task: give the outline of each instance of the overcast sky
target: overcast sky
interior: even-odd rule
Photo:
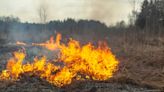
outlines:
[[[11,15],[19,17],[23,22],[29,21],[30,22],[39,22],[38,11],[39,6],[42,4],[44,4],[47,8],[48,14],[48,20],[61,20],[69,18],[82,19],[92,19],[99,20],[106,23],[108,25],[116,23],[118,21],[125,20],[125,21],[129,20],[127,18],[130,13],[132,9],[132,5],[129,2],[129,0],[0,0],[0,16],[9,16]],[[136,5],[139,7],[140,6],[140,2]],[[137,1],[141,1],[143,0],[139,0]]]

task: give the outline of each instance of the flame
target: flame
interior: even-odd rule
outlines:
[[[16,43],[17,45],[21,45],[26,46],[27,44],[23,42],[17,41]]]
[[[112,77],[113,73],[113,71],[114,73],[118,64],[118,62],[115,57],[111,52],[109,48],[107,46],[101,47],[100,47],[101,45],[100,44],[98,48],[96,48],[92,45],[90,43],[81,47],[80,46],[78,41],[72,40],[68,43],[68,46],[64,45],[61,46],[61,54],[62,54],[60,59],[70,67],[70,70],[73,70],[71,71],[77,73],[79,72],[86,75],[90,76],[92,79],[97,80],[107,80],[107,79]]]
[[[78,80],[82,79],[82,76],[85,76],[84,79],[101,80],[105,80],[110,79],[117,70],[117,67],[119,63],[118,61],[112,53],[110,49],[106,44],[99,44],[99,46],[98,47],[94,47],[91,43],[89,43],[83,46],[80,46],[80,44],[78,41],[70,39],[70,41],[66,44],[62,44],[60,43],[61,37],[60,33],[59,35],[58,33],[55,43],[53,38],[51,36],[50,40],[45,43],[39,44],[34,44],[45,47],[50,50],[54,50],[59,47],[61,56],[57,59],[58,61],[56,62],[60,62],[64,63],[64,67],[58,66],[48,61],[44,55],[41,59],[36,57],[33,61],[33,63],[22,64],[25,58],[26,54],[21,52],[14,52],[14,57],[8,60],[7,69],[2,71],[0,75],[0,79],[3,80],[18,80],[20,79],[22,74],[29,74],[34,75],[46,80],[50,83],[54,84],[56,86],[61,87],[66,85],[71,84],[73,79]]]
[[[38,43],[40,44],[36,43],[32,43],[32,45],[37,46],[41,46],[46,48],[52,51],[56,50],[59,46],[61,38],[61,34],[58,33],[56,37],[56,41],[54,41],[54,37],[52,35],[50,38],[50,40],[49,40],[44,43]]]

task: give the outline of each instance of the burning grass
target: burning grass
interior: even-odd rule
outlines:
[[[37,76],[42,79],[44,79],[48,82],[53,84],[56,86],[61,87],[72,83],[72,79],[80,80],[83,79],[102,80],[106,80],[112,78],[114,73],[117,71],[117,67],[119,63],[118,61],[112,53],[105,43],[101,43],[97,48],[95,47],[90,43],[83,46],[80,46],[79,42],[71,39],[66,45],[60,43],[61,37],[60,33],[59,35],[58,33],[57,38],[55,43],[52,37],[48,42],[39,44],[33,43],[33,45],[42,46],[48,49],[53,51],[57,49],[57,48],[60,49],[60,54],[56,61],[64,64],[64,66],[61,66],[53,64],[46,59],[46,55],[40,58],[35,58],[32,63],[30,63],[22,64],[22,63],[26,56],[26,54],[22,52],[14,52],[14,57],[10,58],[7,65],[6,70],[3,70],[0,76],[1,81],[2,80],[10,80],[14,81],[20,79],[22,74],[27,74],[25,73],[32,75]]]
[[[77,90],[86,89],[85,86],[92,89],[92,87],[96,88],[99,92],[103,92],[99,90],[104,90],[108,91],[113,89],[118,92],[122,92],[122,90],[131,90],[127,92],[129,92],[140,90],[144,91],[159,92],[164,89],[164,62],[163,64],[164,57],[163,59],[164,51],[164,41],[162,37],[159,41],[156,37],[151,37],[147,36],[145,37],[148,39],[143,39],[145,36],[141,37],[142,35],[137,35],[138,34],[133,35],[127,36],[125,41],[124,36],[121,36],[117,34],[113,35],[112,33],[109,40],[108,38],[107,41],[109,41],[112,52],[116,55],[119,60],[119,66],[117,66],[117,73],[113,72],[112,76],[113,77],[107,78],[111,80],[98,81],[95,81],[93,75],[95,76],[94,73],[92,74],[88,71],[83,71],[78,68],[76,69],[78,70],[76,74],[71,80],[71,84],[67,86],[65,84],[63,88],[67,87],[65,91],[72,90]],[[54,51],[59,50],[60,54],[59,53],[57,54],[58,58],[53,61],[49,60],[48,57],[40,57],[28,61],[32,61],[32,63],[28,63],[31,65],[35,63],[35,60],[40,60],[44,58],[47,59],[45,61],[44,68],[49,63],[55,66],[59,66],[53,63],[62,63],[58,68],[56,71],[52,71],[51,74],[54,75],[63,75],[63,73],[58,73],[65,69],[66,70],[64,66],[67,66],[67,69],[70,69],[72,73],[73,72],[75,67],[72,66],[77,66],[81,67],[81,63],[82,64],[86,62],[85,60],[91,60],[88,58],[94,58],[91,56],[98,56],[100,55],[91,54],[92,51],[104,52],[105,51],[106,53],[106,47],[108,47],[103,44],[99,45],[97,48],[90,44],[90,43],[86,45],[80,46],[79,42],[74,40],[70,40],[70,42],[66,45],[61,43],[58,45],[56,44],[57,40],[50,40],[44,43],[34,43],[30,45],[28,44],[25,45],[26,51],[33,50],[27,46],[31,46],[33,48],[37,48],[41,49],[45,48],[51,50],[51,52],[56,52]],[[42,80],[38,85],[42,84],[47,79],[44,77],[40,78],[42,73],[44,72],[38,71],[34,72],[29,72],[21,73],[16,81],[19,84],[19,82],[23,80],[23,84],[29,83],[29,84],[28,85],[34,84],[29,82],[29,78],[30,79],[34,80],[38,78]],[[4,84],[8,82],[8,81],[12,81],[13,76],[9,75],[9,79],[4,81]],[[82,52],[86,52],[85,51],[84,47],[89,47],[89,50],[87,50],[88,54],[83,54],[82,56]],[[26,55],[26,59],[28,59],[29,58],[28,54],[32,55],[28,51],[27,55],[24,53],[22,53]],[[92,79],[94,80],[93,84],[88,84],[92,82],[86,78]],[[49,49],[47,45],[48,45],[51,44],[53,48]],[[79,82],[84,80],[85,78],[85,82],[82,86],[81,84],[83,83]],[[66,50],[65,51],[61,52],[61,47]],[[24,75],[29,77],[28,79],[24,79]],[[86,55],[91,57],[85,57],[81,58],[81,57]],[[140,88],[134,89],[136,88],[132,86],[134,85]],[[83,62],[78,64],[77,60],[81,60],[79,62]],[[5,73],[8,73],[8,69],[6,69]],[[75,51],[72,51],[71,48],[74,48]],[[1,60],[6,60],[7,62],[6,58]],[[7,87],[9,90],[11,87]],[[60,56],[63,54],[64,57]],[[12,84],[14,85],[12,86],[17,85],[17,84]],[[40,44],[45,44],[43,45],[38,45]],[[110,49],[107,50],[108,51],[110,52]],[[121,84],[121,90],[120,88],[119,84],[120,86]],[[77,59],[72,59],[72,58],[76,58]],[[18,88],[21,86],[19,85],[20,86],[16,87]],[[20,46],[24,46],[23,44]],[[44,48],[40,48],[40,46],[42,47]],[[8,48],[6,49],[10,51]],[[19,52],[17,53],[21,53],[23,52]],[[23,64],[21,65],[25,65],[27,64]],[[2,88],[6,89],[6,87]],[[43,88],[39,88],[37,89],[41,89]],[[151,88],[155,88],[155,90],[153,89]],[[136,38],[135,35],[137,36]],[[84,51],[81,50],[83,49]],[[25,61],[27,60],[22,60]],[[97,69],[99,68],[94,68]],[[114,85],[116,86],[111,86]],[[141,88],[143,87],[144,89]]]

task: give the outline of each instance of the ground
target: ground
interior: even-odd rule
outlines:
[[[120,63],[119,68],[119,70],[115,73],[113,78],[105,81],[94,81],[88,80],[80,81],[76,81],[69,85],[61,88],[56,87],[48,83],[44,80],[34,77],[25,76],[20,80],[16,82],[6,81],[1,81],[0,84],[0,92],[55,92],[107,92],[159,92],[164,91],[164,39],[162,38],[148,38],[141,42],[141,41],[131,39],[126,41],[122,38],[118,39],[117,36],[112,36],[108,41],[112,51],[116,56]],[[0,48],[0,70],[5,69],[6,63],[7,60],[12,56],[12,52],[24,47],[19,47],[15,45],[7,44],[2,44]],[[33,54],[37,53],[37,50],[34,51]],[[29,49],[29,47],[26,48]]]

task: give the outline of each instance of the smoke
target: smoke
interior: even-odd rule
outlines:
[[[47,21],[54,20],[63,20],[67,18],[84,19],[93,19],[102,21],[109,25],[109,24],[114,23],[121,20],[127,20],[127,17],[131,11],[131,5],[129,4],[129,0],[16,0],[13,2],[12,2],[8,0],[1,0],[0,3],[0,15],[11,15],[18,16],[22,21],[39,22],[40,22],[37,11],[38,7],[42,4],[46,4],[44,5],[48,6],[48,17]]]
[[[127,18],[131,11],[131,5],[130,5],[128,0],[58,0],[52,1],[54,0],[49,0],[49,2],[46,1],[48,0],[41,0],[49,6],[49,20],[58,19],[62,20],[67,18],[82,19],[92,19],[101,21],[109,25],[116,22],[124,20],[127,21],[128,18]],[[37,2],[40,3],[40,2],[41,1]]]
[[[131,10],[131,5],[130,5],[128,0],[35,0],[38,1],[35,3],[39,5],[41,3],[47,4],[45,5],[48,6],[49,16],[48,20],[55,20],[53,19],[59,20],[57,19],[63,20],[67,18],[82,19],[92,19],[101,21],[107,24],[108,25],[115,23],[118,21],[124,20],[127,21],[128,19],[128,15],[130,14]]]
[[[53,19],[58,19],[62,20],[67,18],[82,19],[92,19],[101,21],[109,25],[118,21],[125,20],[130,11],[129,8],[130,7],[128,0],[84,0],[34,0],[36,1],[30,0],[27,1],[17,0],[14,2],[13,3],[6,0],[4,0],[0,1],[4,4],[3,6],[1,6],[0,7],[2,7],[2,11],[6,7],[4,5],[9,8],[10,8],[8,12],[14,12],[14,16],[17,16],[22,19],[20,20],[24,20],[28,21],[31,20],[35,21],[40,22],[40,20],[38,12],[38,8],[41,7],[46,7],[46,11],[47,19],[46,21],[55,20]],[[29,28],[28,32],[24,31],[28,27],[23,27],[20,25],[14,25],[14,26],[10,28],[9,39],[14,40],[20,40],[26,41],[26,38],[30,43],[34,38],[36,36],[32,37],[31,34],[37,34],[37,36],[36,37],[48,38],[46,37],[48,36],[44,37],[45,35],[38,34]],[[30,30],[31,32],[31,33],[29,32]],[[27,2],[27,6],[26,4]]]
[[[130,6],[128,5],[128,1],[126,0],[122,1],[124,0],[91,0],[87,2],[89,11],[89,18],[94,19],[96,19],[104,22],[108,24],[109,26],[109,24],[116,23],[118,21],[124,20],[127,21],[127,16],[131,10],[130,11]]]

